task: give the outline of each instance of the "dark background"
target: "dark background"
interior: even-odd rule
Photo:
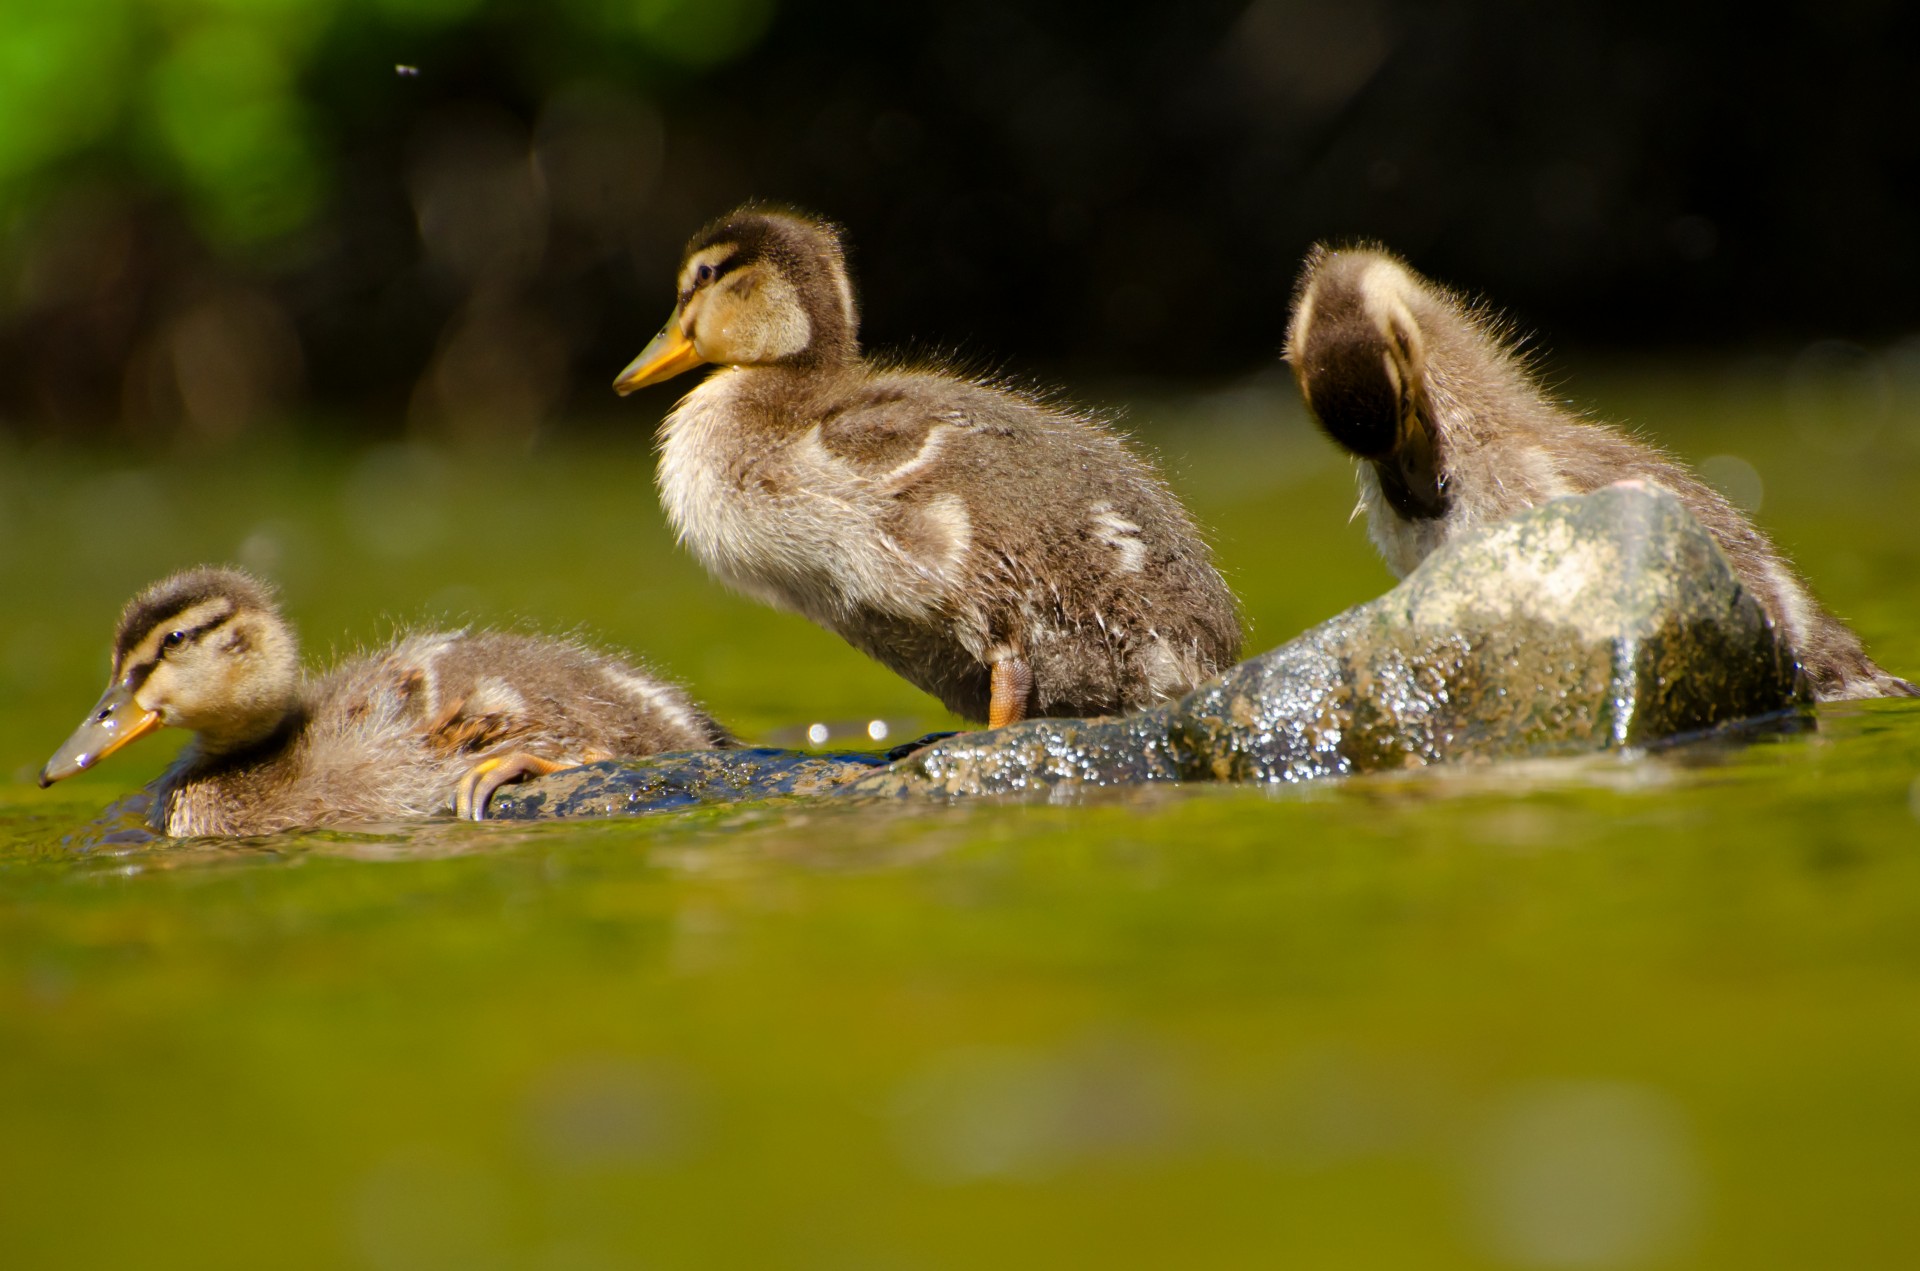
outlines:
[[[260,13],[208,10],[191,21],[101,0],[76,35],[46,37],[52,17],[0,37],[15,85],[0,132],[0,428],[15,433],[226,438],[277,420],[374,435],[396,429],[483,440],[524,437],[546,420],[614,410],[607,383],[666,317],[679,247],[701,222],[752,196],[795,203],[848,227],[871,347],[938,351],[1067,382],[1125,375],[1215,381],[1268,368],[1280,347],[1293,270],[1315,239],[1381,239],[1433,276],[1487,296],[1558,348],[1664,353],[1798,347],[1820,338],[1886,345],[1920,328],[1915,318],[1919,23],[1910,4],[1857,0],[1773,12],[1747,6],[1479,3],[911,4],[762,0],[571,0],[543,5],[287,0]]]

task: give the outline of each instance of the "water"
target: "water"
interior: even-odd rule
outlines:
[[[1920,1185],[1920,711],[1894,703],[1825,708],[1814,731],[1647,755],[1407,774],[1283,789],[1193,788],[934,807],[743,806],[621,823],[420,826],[75,854],[60,840],[157,771],[172,743],[154,739],[47,793],[30,776],[97,694],[117,605],[143,581],[198,559],[238,559],[275,575],[314,655],[370,642],[429,612],[575,628],[647,656],[755,740],[830,720],[890,719],[896,738],[948,723],[926,698],[805,625],[720,594],[664,536],[638,436],[559,434],[530,457],[274,450],[163,458],[19,449],[0,455],[0,581],[10,598],[0,640],[0,1266],[460,1268],[1404,1265],[1430,1267],[1905,1266],[1920,1230],[1910,1199]],[[1763,518],[1891,667],[1920,671],[1920,428],[1909,413],[1880,426],[1873,451],[1832,451],[1714,380],[1641,377],[1604,383],[1607,399],[1691,456],[1734,455],[1765,482]],[[1218,406],[1150,435],[1209,524],[1265,648],[1386,586],[1348,507],[1347,475],[1299,424]],[[366,528],[412,479],[426,483],[397,546]]]

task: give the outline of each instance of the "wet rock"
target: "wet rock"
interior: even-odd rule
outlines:
[[[1074,783],[1104,785],[1145,779],[1287,781],[1376,770],[1640,746],[1790,709],[1810,700],[1792,652],[1730,570],[1711,539],[1674,496],[1642,484],[1620,484],[1589,495],[1553,501],[1436,552],[1394,590],[1240,666],[1179,702],[1116,721],[1034,721],[994,734],[963,734],[851,785],[858,793],[960,795]]]
[[[1703,530],[1676,498],[1652,487],[1630,483],[1552,502],[1440,549],[1392,591],[1243,664],[1177,703],[1111,720],[1036,720],[992,732],[972,732],[876,755],[811,756],[779,751],[717,752],[574,770],[495,797],[496,816],[598,815],[785,794],[940,797],[1179,780],[1288,781],[1387,769],[1643,746],[1793,709],[1811,700],[1793,655]]]
[[[536,820],[624,815],[762,798],[826,795],[950,734],[941,733],[881,752],[812,753],[770,748],[742,748],[661,755],[642,761],[594,763],[560,772],[531,783],[502,788],[488,805],[491,820]]]

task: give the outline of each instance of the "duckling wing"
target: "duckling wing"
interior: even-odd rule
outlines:
[[[1054,683],[1103,677],[1078,663],[1113,665],[1116,677],[1141,676],[1176,687],[1233,659],[1240,634],[1231,596],[1210,563],[1203,539],[1155,470],[1103,422],[1009,391],[928,374],[903,374],[873,383],[864,401],[820,425],[819,448],[862,479],[891,542],[949,582],[942,608],[963,643],[980,658],[1007,644],[1038,656],[1044,697]],[[1165,643],[1181,673],[1118,670],[1120,662],[1157,657],[1138,650]]]
[[[964,410],[930,408],[898,390],[876,389],[861,399],[829,414],[819,423],[818,441],[824,453],[854,473],[887,484],[894,484],[928,467],[942,452],[948,430],[970,427],[972,419]]]
[[[631,663],[573,640],[508,632],[482,631],[409,638],[387,658],[387,678],[404,702],[407,719],[424,746],[433,754],[469,758],[526,748],[547,758],[636,757],[672,749],[701,749],[731,739],[681,688]]]
[[[717,553],[731,582],[742,563],[783,602],[831,626],[837,617],[861,608],[907,617],[937,610],[964,582],[973,539],[967,500],[954,481],[948,453],[961,426],[956,420],[925,412],[894,395],[847,404],[805,430],[762,475],[756,499],[772,516],[743,517],[738,550]]]

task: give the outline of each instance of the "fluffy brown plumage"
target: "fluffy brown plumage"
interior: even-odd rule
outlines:
[[[110,686],[93,713],[42,772],[43,785],[71,775],[146,732],[168,724],[195,731],[195,738],[153,786],[153,828],[172,836],[262,834],[297,828],[395,821],[433,816],[463,802],[477,819],[500,780],[599,759],[731,745],[730,736],[678,688],[618,659],[571,641],[500,632],[462,631],[408,634],[381,652],[352,658],[311,679],[300,669],[297,641],[266,588],[239,570],[202,568],[175,575],[144,590],[127,605],[115,635]]]
[[[1577,417],[1548,400],[1492,320],[1384,251],[1315,249],[1308,257],[1296,292],[1286,353],[1310,409],[1330,437],[1361,459],[1358,482],[1372,537],[1390,567],[1402,577],[1445,540],[1548,499],[1593,490],[1623,479],[1642,479],[1675,493],[1716,539],[1736,573],[1797,650],[1815,694],[1820,700],[1916,694],[1915,686],[1882,670],[1868,657],[1857,635],[1820,605],[1780,552],[1744,515],[1670,456],[1613,428]]]
[[[974,721],[1127,711],[1185,693],[1232,664],[1242,640],[1235,605],[1192,521],[1162,479],[1104,423],[1020,392],[935,369],[884,366],[860,357],[853,293],[836,231],[810,217],[746,208],[720,219],[692,238],[682,267],[678,305],[665,330],[615,384],[623,393],[710,361],[723,367],[679,403],[663,425],[658,481],[666,513],[680,538],[717,578],[740,591],[814,620]]]

